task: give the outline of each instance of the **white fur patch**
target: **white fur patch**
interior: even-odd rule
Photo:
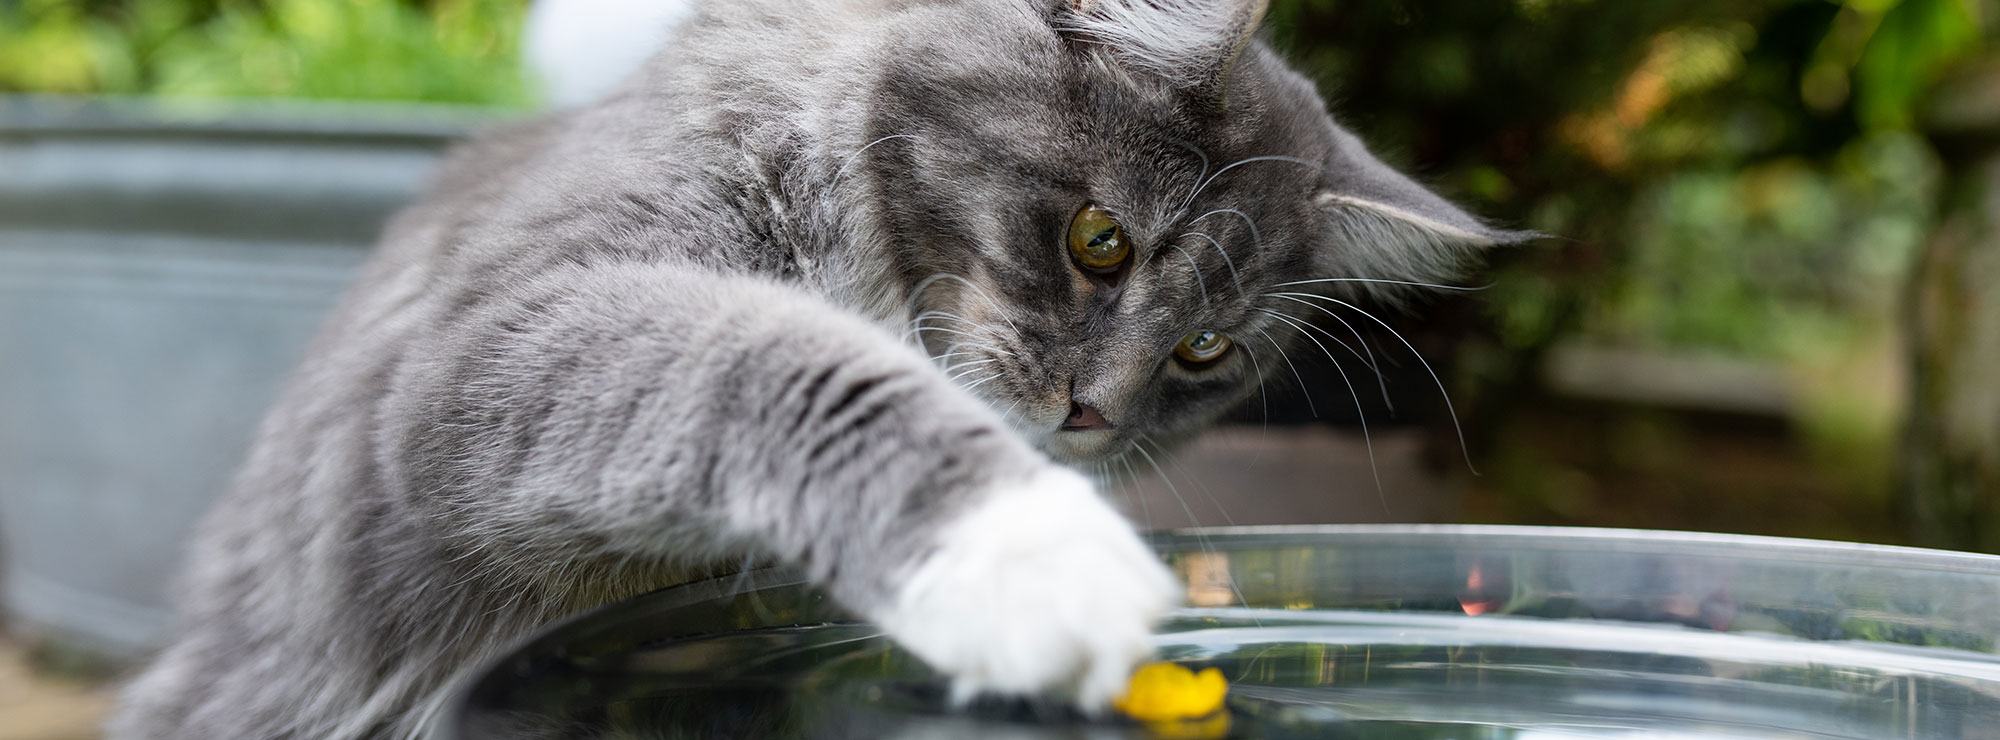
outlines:
[[[1266,0],[1073,0],[1071,16],[1056,29],[1109,47],[1134,66],[1184,84],[1203,83],[1220,70],[1218,66],[1232,58],[1263,15]]]
[[[960,702],[980,693],[1028,694],[1051,690],[1071,696],[1087,711],[1100,710],[1123,689],[1133,666],[1152,652],[1151,629],[1178,597],[1178,583],[1128,523],[1098,496],[1092,484],[1076,472],[1052,467],[1026,480],[996,488],[976,507],[940,532],[942,545],[908,577],[893,604],[874,617],[890,636],[934,667],[953,677],[953,697]]]

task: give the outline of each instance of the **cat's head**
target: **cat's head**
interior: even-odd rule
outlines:
[[[905,24],[885,48],[886,66],[868,99],[867,150],[854,164],[869,169],[870,194],[882,234],[897,247],[915,334],[960,383],[994,404],[1053,457],[1084,463],[1123,452],[1138,442],[1168,443],[1206,424],[1255,393],[1264,379],[1290,371],[1287,353],[1343,353],[1341,337],[1312,330],[1331,313],[1360,326],[1374,322],[1350,306],[1358,287],[1390,283],[1307,282],[1332,279],[1429,282],[1444,279],[1482,247],[1520,238],[1491,228],[1382,164],[1330,117],[1315,88],[1252,36],[1265,9],[1263,0],[1016,0],[944,5],[928,18]]]

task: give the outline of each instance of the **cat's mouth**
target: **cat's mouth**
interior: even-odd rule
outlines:
[[[1041,446],[1050,457],[1062,463],[1074,465],[1098,462],[1112,458],[1127,444],[1120,433],[1107,429],[1082,431],[1060,431],[1044,436]]]

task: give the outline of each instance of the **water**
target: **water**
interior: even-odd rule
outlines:
[[[1299,616],[1238,610],[1215,616],[1216,625],[1177,634],[1168,652],[1183,660],[1219,666],[1235,679],[1231,707],[1256,737],[1567,738],[1697,737],[1760,740],[1775,738],[1969,738],[2000,730],[2000,664],[1951,651],[1887,650],[1865,643],[1822,643],[1766,635],[1721,633],[1652,625],[1504,617],[1325,611]],[[1241,626],[1249,618],[1265,626]]]
[[[1528,618],[1448,616],[1368,612],[1219,609],[1188,613],[1161,642],[1161,653],[1192,667],[1217,666],[1231,679],[1228,732],[1195,737],[1477,739],[1608,738],[1701,738],[1713,740],[1972,738],[2000,735],[2000,664],[1945,651],[1884,651],[1880,647],[1608,623],[1576,624]],[[687,641],[625,656],[612,684],[590,687],[604,712],[602,724],[574,737],[1011,738],[1139,738],[1173,734],[1089,720],[1052,706],[989,701],[967,713],[951,711],[929,673],[863,625],[826,625],[754,631]]]
[[[965,710],[948,707],[940,677],[794,579],[770,574],[663,592],[579,621],[523,648],[466,689],[458,724],[433,734],[439,738],[768,738],[940,740],[1315,738],[1510,740],[1569,738],[1948,740],[2000,737],[2000,658],[1993,646],[2000,595],[2000,560],[1902,550],[1781,546],[1773,541],[1670,543],[1624,539],[1439,538],[1405,531],[1390,539],[1316,536],[1311,543],[1209,534],[1200,542],[1161,545],[1188,584],[1190,604],[1161,629],[1158,656],[1196,668],[1217,666],[1231,682],[1226,720],[1162,727],[1090,719],[1049,702],[985,701]]]

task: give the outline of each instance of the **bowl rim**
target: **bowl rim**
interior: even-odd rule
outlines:
[[[1203,527],[1169,530],[1148,534],[1148,540],[1156,549],[1189,550],[1200,548],[1235,549],[1312,546],[1335,536],[1344,544],[1394,546],[1520,547],[1558,551],[1587,550],[1635,554],[1666,554],[1835,565],[2000,576],[2000,555],[1985,554],[1904,546],[1800,538],[1690,531],[1587,527],[1463,524],[1318,524]]]
[[[1188,528],[1145,533],[1146,540],[1159,553],[1321,546],[1331,538],[1350,545],[1392,547],[1528,548],[1564,552],[1593,551],[1623,554],[1670,554],[1698,557],[1790,562],[1818,566],[1886,568],[2000,578],[2000,556],[1912,547],[1797,538],[1687,531],[1584,527],[1460,524],[1318,524],[1310,525],[1254,525]],[[547,642],[573,642],[585,624],[593,622],[621,623],[645,615],[737,593],[811,583],[794,569],[783,565],[756,567],[670,586],[583,611],[552,622],[461,670],[448,684],[421,736],[431,740],[463,740],[462,723],[472,692],[512,660],[548,649]]]

